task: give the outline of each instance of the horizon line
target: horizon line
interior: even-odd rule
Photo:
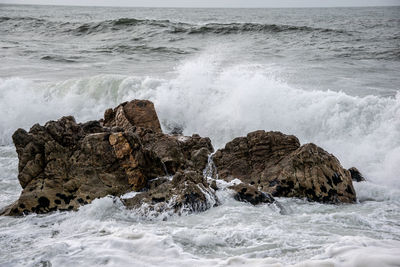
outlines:
[[[74,5],[56,4],[34,4],[16,3],[0,2],[0,5],[5,5],[28,6],[53,6],[58,7],[56,6],[65,7],[103,7],[122,8],[126,7],[139,8],[192,8],[198,8],[198,9],[202,8],[209,9],[207,8],[230,9],[250,9],[269,8],[274,9],[299,8],[360,8],[383,7],[400,7],[400,5],[368,5],[360,6],[362,5],[342,6],[280,6],[282,7],[276,6],[260,6],[242,7],[236,6],[232,7],[214,6],[195,6],[191,7],[187,6],[144,6],[136,5],[138,6],[132,5],[86,5],[84,4],[80,5],[72,4]]]

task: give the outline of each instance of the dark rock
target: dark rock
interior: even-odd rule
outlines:
[[[293,197],[306,198],[311,201],[330,203],[355,203],[356,197],[349,171],[345,170],[334,156],[313,144],[307,144],[300,147],[299,141],[296,137],[276,132],[255,131],[244,137],[237,138],[226,144],[225,149],[220,149],[214,154],[213,158],[219,177],[227,181],[238,178],[245,183],[253,185],[259,189],[278,197]]]
[[[210,185],[211,188],[216,191],[219,190],[219,189],[215,180],[212,180],[211,184]]]
[[[170,130],[170,134],[177,135],[181,135],[183,134],[183,130],[182,127],[175,127]]]
[[[353,167],[347,170],[350,172],[352,180],[358,182],[366,181],[362,174],[361,173],[357,168]]]
[[[144,207],[149,211],[153,211],[162,212],[171,210],[179,214],[186,212],[190,213],[204,211],[217,204],[218,202],[214,192],[210,187],[201,173],[194,171],[186,171],[176,173],[171,181],[163,182],[158,186],[154,187],[147,191],[137,195],[132,198],[123,200],[127,208],[138,209]]]
[[[97,133],[104,132],[106,131],[102,125],[101,125],[99,121],[91,121],[81,124],[82,130],[83,130],[85,134]]]
[[[239,201],[251,203],[251,204],[255,205],[263,203],[271,203],[275,202],[274,198],[269,194],[258,190],[253,186],[252,185],[240,183],[241,184],[233,185],[235,186],[230,186],[229,189],[231,189],[235,191],[235,193],[234,198]]]

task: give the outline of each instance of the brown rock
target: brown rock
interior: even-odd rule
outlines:
[[[352,203],[356,201],[356,194],[352,184],[350,173],[341,166],[339,161],[335,157],[316,145],[312,144],[306,144],[301,147],[282,160],[278,165],[271,169],[266,174],[267,177],[274,177],[272,181],[269,185],[269,191],[275,196],[281,196],[307,198],[308,200],[329,203]]]
[[[19,160],[19,173],[18,178],[23,189],[20,198],[1,213],[7,215],[18,215],[31,212],[44,213],[56,210],[77,210],[81,205],[89,203],[93,200],[108,195],[118,196],[133,190],[137,191],[147,188],[153,179],[167,174],[172,175],[179,170],[197,170],[201,172],[207,164],[206,158],[213,150],[210,139],[197,136],[189,137],[164,135],[160,132],[155,132],[151,129],[132,126],[124,132],[121,126],[103,127],[99,121],[92,121],[82,124],[76,124],[74,117],[64,117],[57,121],[51,121],[42,126],[35,124],[28,133],[22,129],[18,129],[13,136]],[[127,104],[120,106],[116,112],[108,110],[106,119],[119,112],[130,103],[137,105],[139,110],[154,106],[145,101],[146,105],[141,107],[140,101],[132,101]],[[145,112],[140,113],[145,117]]]
[[[18,215],[31,212],[44,213],[56,210],[75,210],[81,205],[89,203],[94,199],[108,195],[118,195],[130,191],[127,178],[123,170],[118,167],[119,163],[108,141],[109,133],[105,132],[86,134],[81,125],[77,124],[73,117],[64,117],[58,121],[52,121],[43,126],[35,125],[28,133],[20,129],[12,136],[16,146],[19,159],[19,179],[23,190],[19,199],[4,211],[4,215]]]
[[[145,128],[150,129],[155,132],[161,133],[162,132],[160,123],[157,116],[153,103],[147,100],[135,100],[123,103],[114,109],[106,109],[104,116],[104,126],[109,127],[115,127],[115,126],[123,128],[125,130],[131,130],[133,126]]]
[[[248,134],[247,137],[238,137],[227,143],[224,149],[221,149],[216,152],[213,157],[214,162],[218,170],[219,177],[226,180],[231,180],[235,178],[239,178],[244,182],[257,186],[259,181],[258,174],[264,170],[275,165],[283,158],[292,152],[299,148],[300,144],[298,140],[295,136],[285,135],[279,132],[274,132],[256,131]]]
[[[214,193],[217,187],[215,182],[210,186],[201,174],[208,164],[208,158],[213,149],[209,138],[203,138],[195,134],[190,137],[163,134],[153,105],[150,101],[135,100],[120,105],[114,109],[107,109],[103,121],[90,121],[79,125],[72,116],[64,117],[57,121],[51,121],[42,126],[35,124],[28,132],[20,128],[12,135],[19,159],[18,171],[18,178],[23,190],[19,199],[1,212],[2,215],[19,215],[32,212],[43,213],[58,210],[75,210],[97,198],[109,195],[119,196],[133,190],[137,191],[142,190],[146,191],[124,202],[129,208],[141,208],[143,203],[150,209],[159,211],[170,210],[177,212],[203,211],[219,203]],[[308,144],[301,147],[297,137],[275,132],[255,131],[244,137],[236,138],[214,154],[213,159],[216,168],[210,168],[209,175],[218,174],[220,178],[229,181],[235,178],[241,179],[244,183],[233,187],[236,199],[254,204],[263,203],[272,203],[273,199],[267,192],[277,196],[306,198],[313,201],[334,203],[343,202],[354,202],[356,198],[350,175],[362,175],[355,169],[345,170],[334,156],[313,144]],[[166,178],[173,175],[172,181]]]
[[[160,159],[164,166],[167,174],[173,174],[179,171],[188,169],[195,170],[200,172],[204,170],[208,162],[208,155],[214,151],[213,147],[209,138],[203,138],[197,135],[193,135],[192,137],[179,136],[175,135],[167,135],[153,132],[147,129],[138,128],[134,131],[140,138],[144,150],[154,153],[156,157]]]
[[[255,186],[260,190],[268,192],[274,196],[283,197],[293,197],[306,198],[312,201],[335,203],[341,202],[348,203],[355,203],[356,197],[349,172],[343,168],[335,157],[313,144],[308,144],[301,147],[297,138],[276,132],[255,131],[244,137],[236,138],[214,154],[213,159],[220,178],[229,181],[235,178],[239,178],[244,182]]]

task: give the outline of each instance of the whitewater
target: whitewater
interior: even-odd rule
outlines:
[[[226,189],[216,192],[222,204],[203,213],[155,216],[125,209],[118,198],[107,197],[99,199],[75,212],[57,212],[45,215],[30,215],[19,218],[0,217],[0,266],[329,266],[400,266],[400,99],[399,8],[380,8],[299,10],[210,10],[87,8],[68,8],[2,5],[0,9],[1,57],[0,78],[0,209],[18,199],[21,189],[18,180],[18,158],[10,137],[17,128],[29,129],[32,125],[72,114],[80,122],[101,118],[105,109],[133,99],[147,99],[153,101],[165,133],[180,127],[185,135],[197,134],[210,137],[216,150],[235,137],[260,129],[296,135],[302,143],[313,142],[336,156],[345,168],[357,167],[368,181],[354,184],[357,195],[357,205],[333,205],[314,203],[299,199],[277,198],[284,211],[275,205],[254,206],[233,200],[232,192]]]

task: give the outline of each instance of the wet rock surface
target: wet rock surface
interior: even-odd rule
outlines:
[[[241,183],[236,185],[228,187],[230,189],[234,191],[235,192],[234,197],[237,201],[247,202],[251,204],[256,205],[263,203],[274,203],[275,199],[268,193],[262,192],[258,190],[257,189],[257,188],[251,185]]]
[[[219,203],[215,193],[218,189],[214,179],[210,186],[202,173],[209,164],[209,156],[214,150],[209,138],[204,138],[197,135],[163,134],[153,103],[142,100],[133,100],[106,111],[102,120],[77,123],[72,116],[64,117],[56,121],[49,121],[43,126],[35,124],[28,132],[20,128],[13,134],[13,139],[19,159],[19,181],[23,190],[18,200],[14,203],[0,211],[1,215],[20,215],[30,213],[45,213],[57,210],[74,210],[94,200],[108,195],[119,196],[132,191],[142,192],[134,197],[122,201],[129,208],[138,208],[144,206],[149,210],[159,212],[170,210],[177,213],[203,211]],[[243,183],[229,187],[235,192],[234,199],[254,204],[275,202],[272,196],[305,198],[312,201],[331,203],[353,203],[356,199],[352,180],[363,176],[354,168],[345,171],[334,156],[313,144],[300,145],[299,140],[294,136],[275,132],[255,131],[244,137],[237,138],[226,144],[225,148],[218,150],[212,157],[215,168],[208,174],[229,182],[238,177]]]
[[[147,212],[151,211],[162,212],[171,210],[179,214],[185,212],[190,213],[204,211],[218,204],[218,201],[214,190],[211,188],[202,174],[196,171],[185,171],[181,172],[177,172],[173,177],[171,181],[164,181],[159,185],[149,189],[148,191],[141,193],[132,198],[124,200],[124,204],[129,208],[140,208],[144,206],[147,210]]]
[[[76,123],[73,117],[64,117],[57,121],[50,121],[43,126],[34,125],[29,132],[19,129],[14,133],[13,138],[17,150],[19,161],[19,174],[18,178],[23,189],[20,198],[6,210],[6,214],[13,215],[32,212],[41,213],[57,210],[73,210],[84,204],[90,203],[93,199],[110,194],[115,195],[129,190],[129,184],[123,171],[120,167],[108,139],[110,133],[104,131],[96,132],[97,123],[92,125],[95,127],[86,127],[86,133],[82,125]]]
[[[64,117],[57,121],[51,121],[42,126],[35,124],[28,133],[22,129],[18,129],[13,136],[19,160],[19,173],[18,178],[23,189],[19,199],[2,211],[2,215],[19,215],[33,212],[38,213],[45,213],[57,210],[76,210],[82,205],[90,203],[94,199],[103,197],[108,195],[119,196],[133,190],[138,191],[144,189],[152,179],[169,174],[173,175],[179,170],[196,170],[201,171],[207,164],[207,157],[213,150],[210,140],[196,135],[192,137],[174,136],[168,136],[154,130],[161,130],[155,126],[159,125],[158,118],[151,115],[156,113],[151,102],[145,101],[146,107],[154,111],[141,112],[141,116],[136,116],[134,121],[139,125],[149,125],[150,128],[144,128],[133,125],[110,124],[106,127],[99,121],[93,121],[82,124],[77,123],[73,117]],[[119,106],[115,110],[123,106],[126,114],[135,114],[139,101],[135,100]],[[156,120],[152,124],[149,118]],[[139,119],[144,118],[143,124]],[[148,113],[152,116],[143,116]]]
[[[353,167],[347,170],[350,172],[352,180],[358,182],[366,181],[362,174],[361,173],[357,168]]]
[[[281,197],[292,197],[305,198],[309,200],[327,203],[353,203],[357,198],[352,183],[350,172],[344,169],[335,157],[314,144],[301,145],[296,137],[276,132],[255,131],[244,137],[237,138],[226,144],[225,148],[219,150],[214,154],[213,158],[219,177],[227,181],[237,178],[247,184],[254,185],[257,189],[270,193],[274,196]]]

